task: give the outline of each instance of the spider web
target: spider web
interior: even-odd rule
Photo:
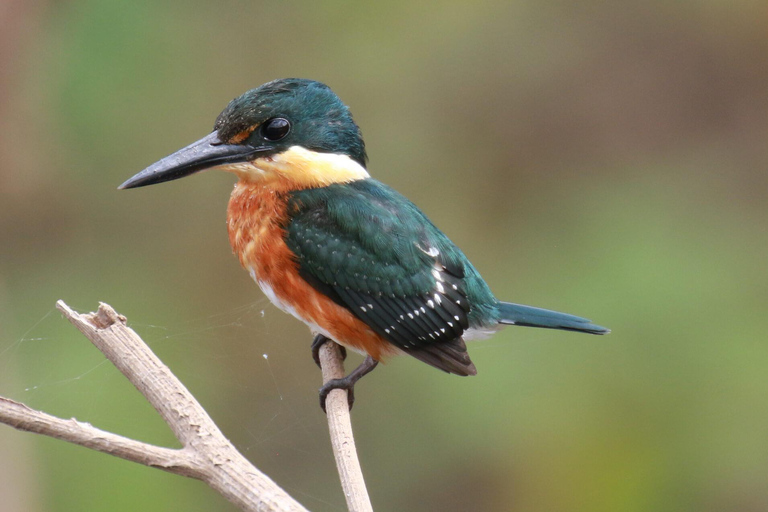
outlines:
[[[167,324],[134,322],[129,318],[128,323],[195,396],[240,451],[272,476],[287,484],[286,489],[325,506],[337,507],[332,498],[308,493],[296,476],[292,461],[310,458],[328,458],[327,446],[316,440],[327,436],[324,416],[317,403],[317,390],[320,384],[320,372],[311,360],[309,331],[301,338],[288,340],[282,331],[294,321],[263,299],[255,302],[187,321]],[[54,307],[43,313],[15,337],[0,340],[0,394],[40,410],[66,418],[71,417],[126,436],[169,446],[177,445],[157,414],[109,361],[66,321]],[[76,305],[74,309],[82,311],[88,309]],[[150,428],[161,433],[147,433]]]

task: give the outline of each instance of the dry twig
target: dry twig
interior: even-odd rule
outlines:
[[[274,512],[306,512],[305,508],[256,468],[234,448],[187,389],[153,353],[135,332],[126,326],[126,319],[107,304],[102,303],[96,313],[80,314],[69,308],[62,300],[56,306],[126,377],[147,399],[164,419],[182,445],[182,449],[171,449],[152,445],[100,430],[74,419],[65,420],[32,409],[20,403],[0,397],[0,422],[21,430],[40,433],[173,473],[202,480],[224,497],[245,511]]]
[[[330,434],[335,458],[341,482],[348,508],[350,512],[372,512],[372,508],[363,477],[362,470],[359,462],[352,430],[346,390],[335,389],[330,392],[326,400],[326,408]],[[344,370],[343,361],[338,345],[332,342],[326,342],[321,348],[319,353],[324,383],[330,380],[344,377]]]

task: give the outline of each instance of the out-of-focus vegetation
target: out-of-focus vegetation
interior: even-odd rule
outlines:
[[[762,2],[330,2],[9,1],[0,17],[0,394],[64,417],[75,416],[105,429],[157,443],[173,444],[172,437],[148,405],[53,308],[58,297],[80,310],[93,310],[101,299],[116,307],[198,397],[243,453],[313,511],[339,511],[344,506],[316,393],[321,379],[309,355],[310,336],[302,325],[270,306],[230,253],[223,217],[233,177],[213,172],[142,190],[116,191],[116,185],[154,161],[208,133],[218,112],[236,95],[276,77],[300,76],[325,81],[350,105],[368,141],[371,173],[409,196],[464,249],[501,298],[585,315],[615,330],[608,338],[512,327],[470,348],[480,376],[468,379],[447,376],[411,359],[398,359],[360,382],[353,416],[362,460],[376,510],[608,512],[758,511],[768,509],[768,233],[768,12]],[[62,443],[0,427],[0,511],[233,510],[204,485]]]

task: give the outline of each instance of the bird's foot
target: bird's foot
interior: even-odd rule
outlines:
[[[321,334],[317,334],[313,340],[311,345],[312,355],[315,362],[320,369],[321,365],[319,357],[319,351],[322,346],[327,342],[331,342],[333,341]],[[338,345],[341,351],[342,359],[345,360],[347,355],[345,347]]]
[[[354,385],[361,378],[372,371],[379,363],[370,356],[367,356],[361,364],[347,376],[342,378],[329,380],[320,388],[319,393],[320,406],[326,413],[326,400],[329,393],[335,389],[343,389],[347,391],[348,408],[351,410],[355,400],[354,391]]]

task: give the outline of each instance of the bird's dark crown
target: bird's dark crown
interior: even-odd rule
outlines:
[[[320,152],[345,154],[365,168],[367,157],[361,131],[354,121],[349,109],[329,87],[322,83],[305,79],[290,78],[272,81],[249,91],[231,101],[218,117],[214,127],[220,140],[227,143],[259,145],[264,139],[264,130],[270,120],[278,118],[286,119],[290,124],[288,134],[276,142],[270,143],[274,148],[273,153],[279,153],[293,146],[301,146],[307,149]]]
[[[264,166],[274,161],[273,157],[281,155],[295,163],[293,178],[305,186],[316,186],[323,183],[363,178],[368,176],[365,167],[367,157],[362,136],[346,105],[324,84],[306,79],[283,79],[270,82],[250,91],[231,101],[217,119],[212,133],[156,162],[120,185],[121,189],[141,187],[174,180],[212,168],[220,168],[238,173],[241,179],[246,175],[243,164],[261,162],[250,167],[261,178],[270,171]],[[314,158],[327,163],[333,161],[333,165],[303,166],[300,161]],[[327,154],[348,156],[349,160],[337,160]]]

